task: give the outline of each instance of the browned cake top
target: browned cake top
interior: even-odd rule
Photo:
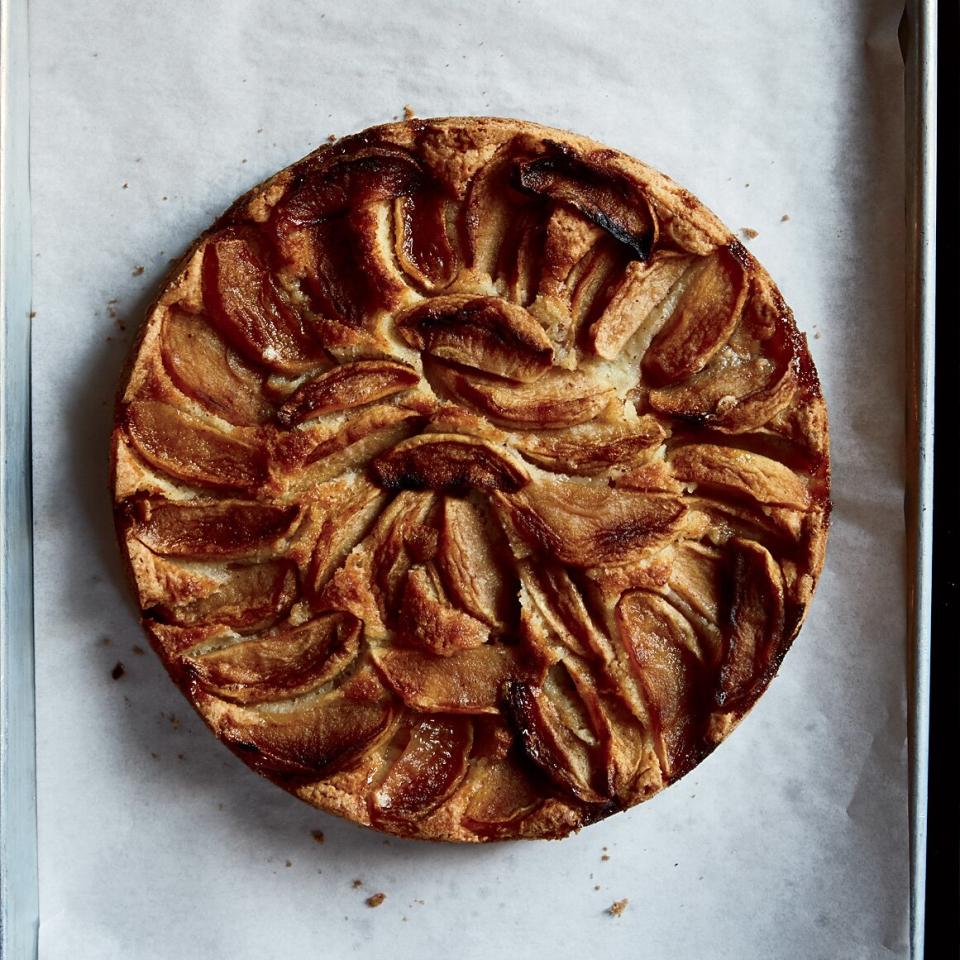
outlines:
[[[807,346],[769,276],[697,199],[645,165],[580,137],[516,121],[459,118],[382,126],[321,148],[239,200],[183,259],[149,315],[121,388],[113,441],[113,485],[118,526],[149,636],[171,675],[217,735],[251,766],[309,803],[397,834],[455,840],[557,836],[647,798],[689,770],[727,734],[769,683],[803,619],[822,561],[829,508],[826,416]]]

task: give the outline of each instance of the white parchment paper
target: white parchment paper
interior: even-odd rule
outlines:
[[[593,2],[284,2],[173,0],[152,4],[34,0],[31,4],[35,309],[33,352],[41,948],[42,960],[307,957],[614,958],[873,958],[904,955],[908,895],[904,680],[903,461],[903,241],[902,94],[896,0]],[[107,488],[107,441],[114,386],[138,323],[168,264],[235,196],[326,138],[391,119],[408,103],[421,115],[478,114],[517,116],[577,130],[639,156],[691,188],[731,226],[759,232],[749,245],[777,279],[809,337],[832,416],[835,513],[826,569],[807,625],[771,688],[734,736],[687,778],[649,803],[562,842],[461,847],[395,841],[313,811],[251,773],[208,734],[173,687],[139,633],[114,544]],[[619,919],[603,911],[621,897],[631,902]],[[363,899],[381,890],[387,900],[374,910]]]

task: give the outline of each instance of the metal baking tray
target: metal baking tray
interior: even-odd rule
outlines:
[[[39,914],[37,858],[30,429],[30,361],[31,261],[29,175],[28,0],[0,0],[0,387],[0,748],[0,959],[23,960],[37,957]],[[901,34],[905,64],[907,243],[906,363],[907,473],[905,508],[907,526],[908,598],[910,853],[910,943],[913,960],[923,958],[923,911],[925,887],[931,588],[932,584],[934,327],[936,180],[936,0],[907,0]]]

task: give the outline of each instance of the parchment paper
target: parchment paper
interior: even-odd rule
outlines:
[[[895,0],[779,2],[489,2],[467,5],[421,0],[401,4],[176,0],[154,4],[36,0],[31,4],[33,233],[35,246],[34,397],[41,957],[45,960],[97,958],[430,957],[870,958],[905,955],[908,893],[904,681],[903,461],[903,241],[902,94]],[[490,114],[534,119],[589,134],[662,168],[712,206],[731,227],[758,230],[750,246],[777,279],[809,337],[832,417],[835,512],[826,568],[808,623],[768,693],[733,737],[686,779],[647,804],[562,842],[459,847],[395,841],[313,811],[251,773],[208,734],[167,679],[139,632],[113,540],[107,488],[107,438],[115,383],[135,330],[168,265],[232,198],[325,139],[398,116],[408,103],[421,115]],[[621,897],[631,902],[619,919],[603,911]],[[387,900],[374,910],[363,900],[381,890]]]

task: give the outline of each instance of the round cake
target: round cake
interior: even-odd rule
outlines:
[[[689,193],[643,163],[580,136],[515,120],[454,118],[387,124],[322,147],[239,199],[180,261],[147,317],[121,385],[112,440],[112,487],[118,531],[148,635],[172,678],[216,735],[253,769],[312,805],[396,835],[457,841],[556,837],[645,800],[689,771],[731,731],[769,684],[803,620],[822,564],[830,509],[826,410],[806,343],[771,278],[725,227]]]

